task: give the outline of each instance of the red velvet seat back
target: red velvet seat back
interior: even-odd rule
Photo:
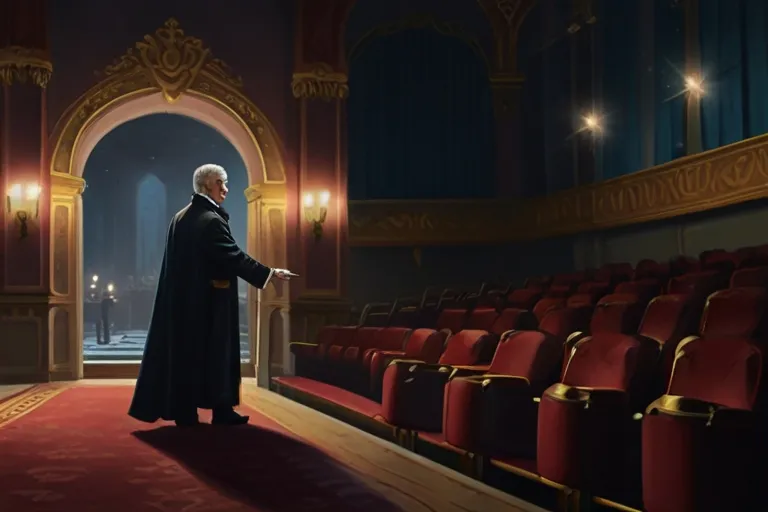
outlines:
[[[358,347],[363,350],[370,348],[374,348],[375,346],[376,336],[384,329],[381,327],[359,327],[357,330],[349,345],[344,346],[353,346]],[[346,340],[341,340],[339,341],[343,342]],[[341,343],[334,343],[335,345]]]
[[[541,298],[543,293],[541,288],[537,287],[533,287],[514,290],[507,295],[506,303],[509,307],[527,310],[533,309],[535,305]]]
[[[538,324],[537,320],[533,314],[529,311],[516,308],[505,308],[499,315],[488,331],[499,336],[510,330],[528,330],[535,329]]]
[[[534,307],[533,310],[534,315],[541,321],[541,320],[550,310],[565,307],[566,303],[565,298],[555,297],[545,297],[538,301]]]
[[[768,266],[761,266],[763,267],[744,268],[733,273],[731,278],[730,285],[731,288],[746,287],[759,287],[768,289]]]
[[[483,357],[491,351],[496,342],[497,338],[486,331],[478,330],[463,330],[449,337],[445,350],[439,360],[439,364],[450,365],[474,365],[482,362]]]
[[[444,348],[446,337],[446,333],[430,329],[415,329],[406,342],[404,353],[404,358],[424,361],[428,363],[435,363],[439,360]]]
[[[602,298],[598,303],[594,311],[590,324],[590,331],[592,335],[602,332],[623,333],[635,333],[642,317],[646,304],[633,294],[612,294]]]
[[[562,379],[563,383],[572,386],[579,386],[628,390],[638,362],[640,347],[640,342],[630,335],[603,332],[598,335],[590,337],[577,345],[571,356]]]
[[[716,291],[727,287],[729,277],[716,271],[705,271],[685,274],[671,279],[668,288],[668,293],[673,294],[690,294],[705,297]]]
[[[444,309],[439,316],[436,323],[436,329],[439,330],[448,329],[451,333],[455,333],[463,329],[469,312],[465,309]]]
[[[707,338],[751,338],[761,331],[766,311],[768,292],[760,288],[735,288],[719,291],[711,295],[707,301],[701,320],[700,329],[701,336]]]
[[[650,259],[644,259],[637,263],[634,275],[634,279],[637,281],[648,279],[659,279],[665,281],[667,280],[670,273],[670,265],[667,263],[659,263]]]
[[[620,283],[615,288],[614,293],[619,294],[633,294],[644,300],[649,300],[661,293],[662,289],[662,282],[656,278],[646,278],[644,279]]]
[[[667,394],[687,397],[714,403],[734,408],[751,410],[755,404],[762,374],[763,355],[760,349],[748,339],[720,338],[699,338],[686,343],[679,348]]]
[[[540,322],[539,326],[539,330],[549,334],[560,340],[561,345],[571,333],[581,331],[583,332],[588,330],[593,308],[588,306],[582,307],[572,307],[556,309],[549,311]]]
[[[647,307],[637,334],[651,338],[663,344],[673,340],[679,340],[696,332],[698,322],[694,321],[696,315],[693,310],[693,299],[687,295],[661,295],[652,300]]]
[[[475,330],[481,330],[490,331],[499,314],[494,308],[477,308],[471,312],[463,327],[464,329]]]
[[[526,378],[532,386],[542,391],[549,384],[554,370],[559,366],[562,349],[562,340],[543,332],[535,331],[516,331],[503,338],[499,343],[488,371],[489,374],[497,374],[517,376]]]
[[[380,350],[391,351],[403,350],[407,338],[412,329],[400,327],[388,327],[380,330],[374,335],[374,346],[372,347]]]

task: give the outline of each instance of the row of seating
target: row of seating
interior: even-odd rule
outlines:
[[[721,251],[703,255],[698,264],[688,260],[685,274],[672,275],[672,264],[617,265],[588,273],[529,280],[524,288],[452,299],[433,311],[435,325],[333,326],[322,329],[315,344],[292,344],[297,377],[276,377],[278,384],[329,397],[330,385],[369,397],[348,401],[350,406],[433,444],[457,450],[494,463],[520,468],[557,485],[627,502],[626,489],[641,480],[643,507],[650,512],[699,510],[748,509],[757,497],[749,486],[755,473],[748,462],[761,452],[756,434],[762,426],[763,352],[768,301],[768,267],[755,266],[750,259]],[[418,312],[409,319],[429,320]],[[396,322],[397,315],[389,315],[388,324]]]

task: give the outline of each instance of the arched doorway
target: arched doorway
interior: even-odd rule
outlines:
[[[215,59],[199,39],[185,35],[172,18],[153,34],[146,36],[105,71],[103,80],[80,97],[62,116],[52,135],[51,173],[52,187],[50,258],[51,289],[57,305],[51,310],[52,352],[68,355],[52,370],[82,378],[84,374],[82,350],[83,334],[83,315],[82,192],[85,186],[82,176],[86,161],[96,144],[110,131],[121,124],[150,114],[167,113],[189,117],[215,128],[237,149],[246,165],[250,185],[244,192],[248,201],[247,249],[250,254],[269,266],[286,267],[286,193],[282,146],[276,132],[268,120],[243,93],[241,80],[220,60]],[[248,307],[251,338],[251,359],[255,364],[245,368],[246,374],[255,374],[261,385],[268,385],[270,344],[281,347],[281,367],[289,368],[288,335],[288,285],[274,280],[265,291],[249,290]],[[137,364],[88,367],[88,376],[132,376],[137,370]],[[277,318],[285,328],[272,330]]]

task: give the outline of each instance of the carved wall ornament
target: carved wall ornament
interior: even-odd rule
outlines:
[[[14,83],[25,83],[28,81],[42,88],[47,87],[53,71],[52,65],[46,54],[42,50],[31,49],[15,46],[12,46],[0,49],[0,85],[10,86]]]
[[[456,245],[501,243],[538,238],[545,238],[624,226],[710,210],[768,197],[768,134],[603,182],[560,192],[544,197],[515,202],[495,200],[475,201],[351,201],[349,207],[350,245],[368,245],[417,246],[452,244]]]
[[[537,0],[477,0],[485,12],[492,29],[495,42],[494,71],[498,72],[517,73],[517,51],[519,30],[528,14],[535,5]]]
[[[251,133],[254,141],[260,148],[264,160],[265,182],[285,183],[285,174],[281,144],[274,128],[265,116],[243,92],[243,82],[224,61],[214,57],[201,40],[185,34],[175,19],[170,19],[152,35],[146,35],[122,56],[106,67],[101,80],[68,109],[56,125],[52,137],[51,171],[57,173],[71,174],[75,144],[89,122],[100,112],[111,104],[137,95],[161,92],[167,101],[173,102],[183,94],[197,94],[224,106],[233,112]]]
[[[334,71],[328,64],[318,63],[311,66],[312,70],[308,72],[302,72],[294,73],[292,83],[292,92],[295,98],[332,100],[337,99],[346,99],[349,95],[348,79],[346,74]]]

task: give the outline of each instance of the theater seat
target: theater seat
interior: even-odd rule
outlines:
[[[548,312],[542,321],[538,331],[515,331],[506,333],[500,342],[488,371],[485,375],[451,378],[446,386],[442,428],[445,442],[471,453],[499,456],[535,458],[535,442],[537,419],[537,399],[546,388],[557,379],[565,337],[572,332],[586,329],[589,319],[589,308],[562,308]]]
[[[539,287],[533,287],[529,288],[517,289],[508,294],[505,301],[506,307],[522,309],[523,310],[531,310],[541,298],[543,294],[543,289]]]
[[[507,331],[512,330],[531,330],[536,328],[539,323],[533,312],[516,308],[505,308],[498,316],[488,331],[500,337]]]
[[[744,268],[736,271],[731,275],[730,288],[747,287],[758,287],[768,289],[768,266],[758,267]]]
[[[756,419],[753,413],[762,379],[764,352],[749,339],[717,338],[691,338],[678,346],[674,369],[667,393],[649,406],[642,423],[642,479],[644,510],[648,512],[708,512],[766,510],[751,501],[766,482],[756,480],[754,473],[761,443],[756,434]]]
[[[391,361],[398,359],[414,360],[432,364],[437,363],[444,350],[447,333],[430,329],[416,329],[408,336],[403,350],[373,350],[366,356],[370,358],[370,379],[368,387],[371,396],[377,400],[381,401],[382,385],[384,372]]]
[[[642,317],[647,301],[641,297],[629,293],[625,294],[611,294],[600,299],[591,317],[588,330],[572,332],[565,341],[563,355],[562,375],[564,375],[569,360],[576,345],[583,339],[590,335],[605,332],[631,334],[635,332]]]
[[[374,330],[368,335],[363,332],[363,328],[359,329],[353,346],[347,347],[343,353],[339,373],[341,386],[356,392],[367,394],[370,377],[371,361],[375,351],[402,351],[408,338],[411,333],[411,329],[402,327],[386,327]]]
[[[548,388],[541,398],[538,417],[537,464],[539,473],[542,477],[568,487],[597,493],[623,485],[622,472],[616,469],[622,467],[633,410],[638,396],[643,396],[650,384],[657,363],[660,348],[658,342],[628,333],[633,321],[635,333],[640,319],[636,312],[641,301],[621,300],[612,295],[604,298],[602,307],[596,308],[591,325],[600,330],[580,340],[573,348],[561,382]]]
[[[434,328],[439,331],[444,331],[449,335],[461,331],[464,327],[469,315],[469,310],[462,308],[452,308],[442,310],[439,314]]]
[[[499,315],[498,311],[494,308],[489,307],[475,308],[469,315],[463,327],[464,329],[473,330],[483,330],[490,331]]]
[[[476,330],[463,330],[449,338],[444,352],[436,365],[412,360],[393,360],[385,370],[382,385],[382,417],[389,423],[398,427],[431,432],[441,430],[444,393],[444,387],[455,369],[478,373],[487,372],[489,362],[498,342],[498,337],[486,331]]]
[[[537,302],[532,311],[536,318],[541,321],[548,312],[554,309],[562,308],[566,306],[566,297],[544,297]]]
[[[294,342],[290,343],[289,348],[295,359],[295,367],[297,375],[315,379],[320,378],[323,370],[322,364],[328,351],[329,347],[335,343],[350,344],[354,338],[357,328],[356,326],[324,326],[319,330],[314,343],[302,342]]]

